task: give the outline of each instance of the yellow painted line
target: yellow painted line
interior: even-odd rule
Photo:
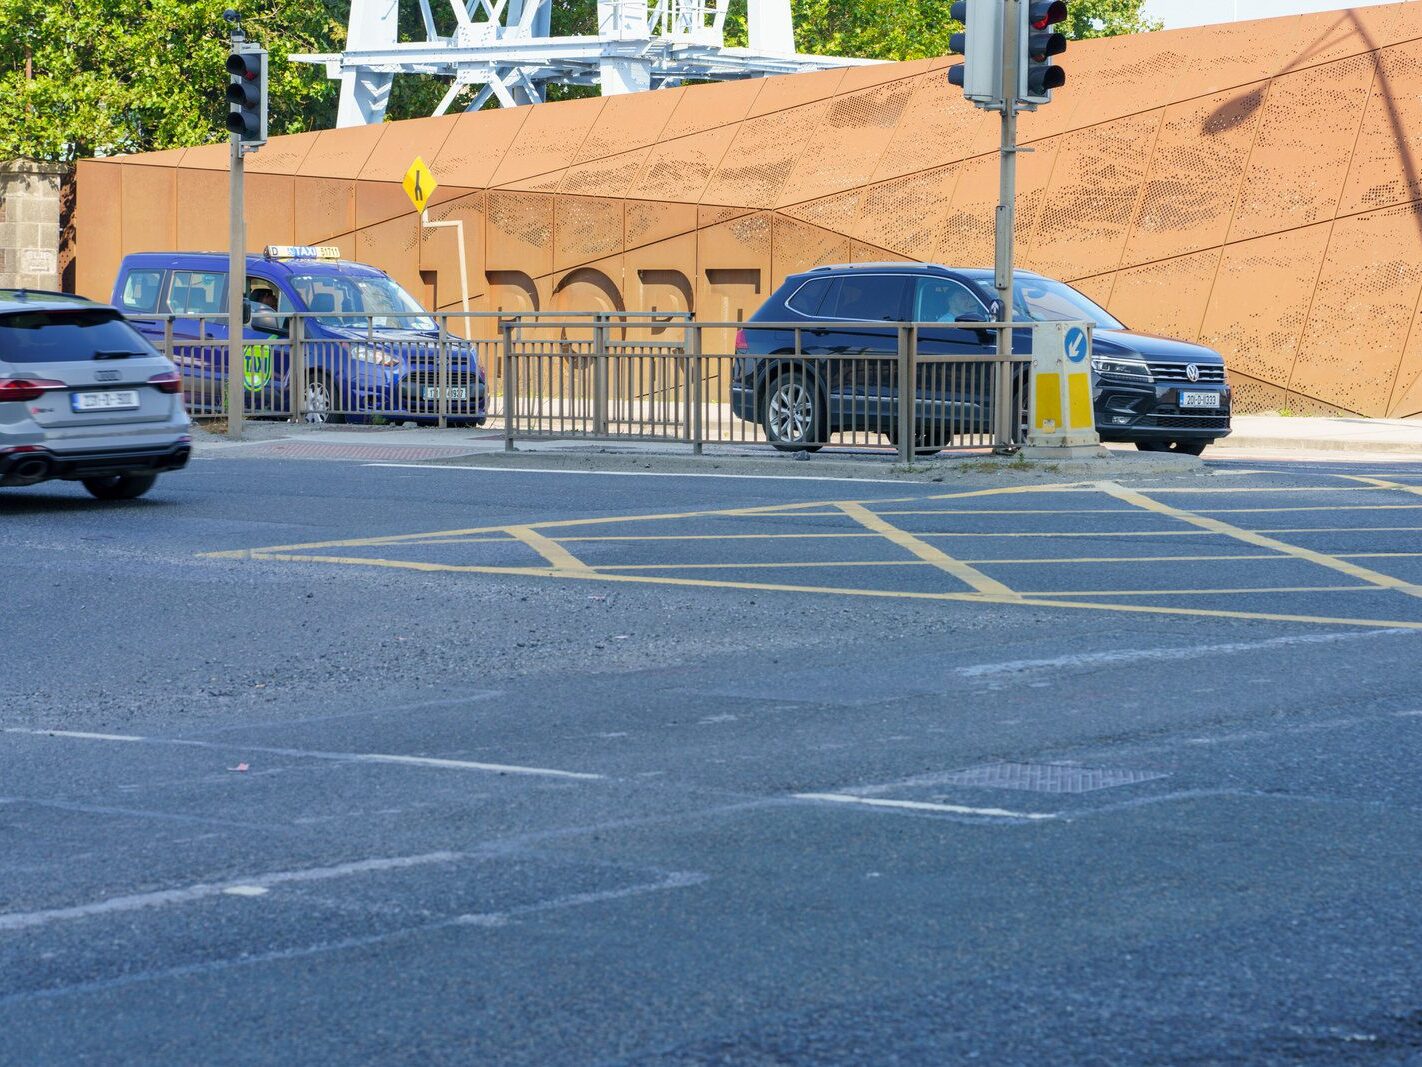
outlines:
[[[981,593],[1003,596],[1015,595],[1009,587],[892,524],[857,502],[845,501],[837,505],[846,515],[908,552],[956,578]]]
[[[509,533],[535,551],[557,569],[561,571],[573,570],[582,571],[588,569],[585,564],[557,542],[526,526],[509,528]]]
[[[1331,586],[1260,587],[1204,589],[1084,590],[1024,592],[1023,596],[1050,597],[1091,596],[1149,596],[1153,595],[1178,596],[1267,593],[1272,594],[1353,591],[1380,592],[1388,591],[1379,586],[1371,585]]]
[[[633,564],[602,564],[591,569],[607,571],[782,569],[814,569],[828,567],[928,566],[927,560],[913,560],[811,561],[803,560],[768,562]],[[1009,565],[1092,564],[1240,561],[1270,561],[1289,562],[1291,558],[1274,553],[1250,554],[1117,557],[1043,558],[999,558],[961,559],[962,563],[977,566],[995,564]]]
[[[1380,478],[1354,475],[1339,475],[1345,478],[1366,483],[1371,487],[1405,492],[1413,494],[1422,495],[1422,486],[1398,482]]]
[[[1272,550],[1342,573],[1371,584],[1405,593],[1412,596],[1422,597],[1422,587],[1387,574],[1375,571],[1354,563],[1268,537],[1262,533],[1234,526],[1221,520],[1179,509],[1152,499],[1140,492],[1112,482],[1102,482],[1101,486],[1103,491],[1151,512],[1172,517],[1210,532],[1230,537],[1245,543]]]
[[[1337,505],[1285,506],[1270,508],[1206,508],[1194,509],[1199,514],[1308,512],[1317,511],[1348,511],[1405,510],[1422,509],[1422,504],[1343,504]]]
[[[1353,527],[1310,527],[1261,529],[1251,532],[1262,533],[1285,534],[1310,533],[1361,533],[1384,532],[1415,532],[1422,531],[1422,526],[1357,526]]]
[[[1364,486],[1291,486],[1287,487],[1263,486],[1173,487],[1169,486],[1155,487],[1141,487],[1138,491],[1155,495],[1164,494],[1207,494],[1256,493],[1304,493],[1327,492],[1351,492],[1368,491],[1370,487]]]
[[[1108,604],[1041,597],[993,596],[979,593],[899,591],[727,581],[648,575],[611,574],[590,569],[583,571],[558,571],[552,568],[535,568],[440,564],[411,561],[269,552],[252,557],[261,560],[363,566],[377,566],[426,572],[450,572],[652,584],[674,586],[837,595],[856,597],[1050,607],[1131,613],[1254,620],[1378,628],[1398,628],[1422,631],[1422,621],[1388,620],[1127,604]]]
[[[848,532],[816,532],[812,533],[719,534],[603,535],[583,535],[555,538],[562,543],[585,542],[700,541],[753,540],[859,539],[878,536],[872,533]],[[1023,538],[1030,537],[1053,538],[1093,538],[1180,536],[1205,536],[1205,531],[1172,529],[1156,530],[1086,532],[1070,531],[1012,532],[915,532],[911,535],[918,538]],[[254,551],[277,551],[286,549],[259,549]]]

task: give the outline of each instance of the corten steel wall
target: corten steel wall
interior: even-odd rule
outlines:
[[[460,284],[452,229],[422,231],[398,182],[414,156],[423,155],[441,183],[431,202],[431,220],[463,219],[474,308],[694,310],[704,320],[747,317],[787,273],[823,263],[907,258],[962,265],[991,263],[998,117],[971,109],[947,83],[941,58],[278,137],[250,160],[247,195],[249,243],[328,243],[387,270],[427,304],[457,310]],[[1019,265],[1070,280],[1135,328],[1201,341],[1226,354],[1242,411],[1287,406],[1302,413],[1422,414],[1422,2],[1076,43],[1067,56],[1071,82],[1054,103],[1022,121],[1017,230]],[[220,145],[79,164],[78,290],[107,298],[122,253],[155,249],[222,249],[226,231],[226,146]]]

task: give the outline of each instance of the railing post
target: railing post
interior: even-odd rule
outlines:
[[[513,350],[513,338],[514,320],[507,319],[500,322],[503,341],[503,375],[502,390],[503,396],[505,452],[514,452],[514,421],[516,398],[516,383],[515,360]]]
[[[704,431],[703,418],[701,338],[699,327],[694,323],[688,322],[686,327],[687,331],[687,368],[689,391],[692,407],[690,428],[694,455],[702,455]]]
[[[593,432],[595,436],[605,436],[608,432],[608,373],[607,326],[603,313],[595,313],[594,335]]]
[[[897,359],[898,381],[898,415],[897,419],[899,459],[902,464],[909,465],[913,459],[916,434],[916,383],[914,379],[914,368],[912,327],[900,325],[898,329],[898,350]]]
[[[449,379],[449,364],[447,338],[448,334],[447,325],[448,315],[442,323],[437,320],[438,335],[437,350],[437,360],[438,426],[441,430],[447,427]]]
[[[300,423],[304,418],[305,379],[304,320],[294,313],[290,318],[290,352],[288,364],[288,382],[290,415],[289,422]]]
[[[173,348],[173,324],[174,316],[170,314],[165,318],[163,343],[164,345],[164,355],[171,361],[175,362]]]
[[[997,455],[1010,451],[1014,443],[1012,390],[1011,359],[1014,347],[1011,328],[1000,328],[997,352],[994,397],[993,432],[993,450]]]

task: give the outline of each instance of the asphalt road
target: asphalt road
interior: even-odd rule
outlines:
[[[99,505],[67,485],[0,492],[5,607],[0,672],[0,1063],[900,1064],[1422,1063],[1422,775],[1422,465],[1219,464],[1207,475],[1121,486],[951,479],[941,484],[555,474],[234,458],[201,460],[134,504]]]

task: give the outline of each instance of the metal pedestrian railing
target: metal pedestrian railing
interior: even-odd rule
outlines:
[[[785,450],[811,451],[826,447],[893,448],[902,460],[942,450],[1013,450],[1025,441],[1032,323],[696,322],[685,312],[502,312],[258,313],[261,336],[244,342],[244,416],[312,422],[412,422],[442,426],[501,425],[508,448],[518,439],[566,437],[679,441],[699,452],[707,445],[767,444]],[[189,411],[199,419],[226,415],[226,315],[131,317],[182,372]],[[1001,357],[992,350],[1010,332],[1012,353]]]
[[[699,453],[706,444],[768,444],[786,451],[813,451],[828,446],[894,448],[903,460],[944,450],[1014,450],[1024,442],[1027,406],[1028,350],[1002,356],[985,352],[994,336],[1012,328],[1005,324],[843,323],[640,322],[601,318],[586,333],[587,320],[519,317],[503,322],[503,423],[507,448],[519,439],[570,437],[682,441]],[[585,330],[574,343],[568,339],[579,326]]]

